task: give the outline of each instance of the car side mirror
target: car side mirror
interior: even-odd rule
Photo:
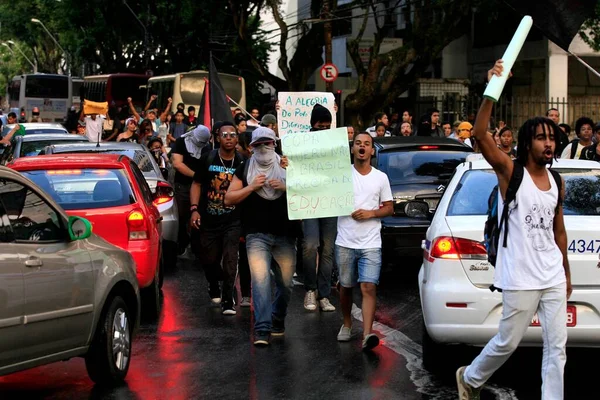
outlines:
[[[86,239],[90,237],[92,233],[92,227],[91,223],[87,219],[75,216],[70,216],[68,220],[68,230],[70,238],[73,242],[74,241]]]
[[[407,201],[404,206],[404,212],[407,217],[416,218],[429,219],[431,214],[429,208],[429,204],[423,201]]]

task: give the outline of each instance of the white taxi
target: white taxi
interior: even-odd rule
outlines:
[[[490,192],[497,183],[496,175],[486,160],[463,163],[458,166],[438,206],[423,243],[424,257],[418,280],[424,322],[423,355],[425,365],[432,365],[433,359],[442,360],[449,344],[460,344],[483,346],[497,333],[502,311],[501,293],[489,290],[493,282],[494,267],[488,263],[485,247],[482,242]],[[551,167],[559,172],[565,181],[564,215],[568,239],[568,256],[571,270],[573,293],[568,303],[568,346],[581,347],[600,347],[600,269],[597,264],[600,253],[600,162],[573,160],[559,160]],[[538,346],[542,344],[542,331],[536,316],[520,344],[526,346]]]

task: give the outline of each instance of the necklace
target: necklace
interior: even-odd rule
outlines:
[[[231,161],[231,166],[229,167],[227,167],[222,158],[220,154],[220,151],[218,151],[218,155],[221,163],[224,168],[228,169],[232,169],[235,161],[235,153],[233,159]]]

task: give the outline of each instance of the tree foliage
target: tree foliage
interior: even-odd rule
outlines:
[[[269,48],[261,36],[258,22],[250,24],[246,32],[254,39],[249,43],[243,43],[238,37],[237,31],[232,22],[232,12],[227,0],[181,0],[177,1],[157,0],[64,0],[60,1],[40,0],[15,0],[0,3],[0,20],[3,26],[1,41],[12,39],[19,42],[34,55],[40,72],[54,73],[67,65],[61,51],[39,24],[31,22],[31,17],[40,19],[69,55],[73,75],[120,72],[135,72],[142,73],[149,69],[156,75],[206,68],[212,51],[218,71],[241,75],[245,77],[249,94],[258,93],[258,83],[262,78],[259,72],[248,63],[250,52],[258,65],[265,65]],[[237,11],[242,14],[248,12],[237,7]],[[23,71],[29,71],[26,64],[22,64]]]

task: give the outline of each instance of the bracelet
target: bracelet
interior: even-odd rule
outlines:
[[[190,208],[190,210],[191,212],[196,211],[198,210],[198,206],[196,205],[192,205]]]

